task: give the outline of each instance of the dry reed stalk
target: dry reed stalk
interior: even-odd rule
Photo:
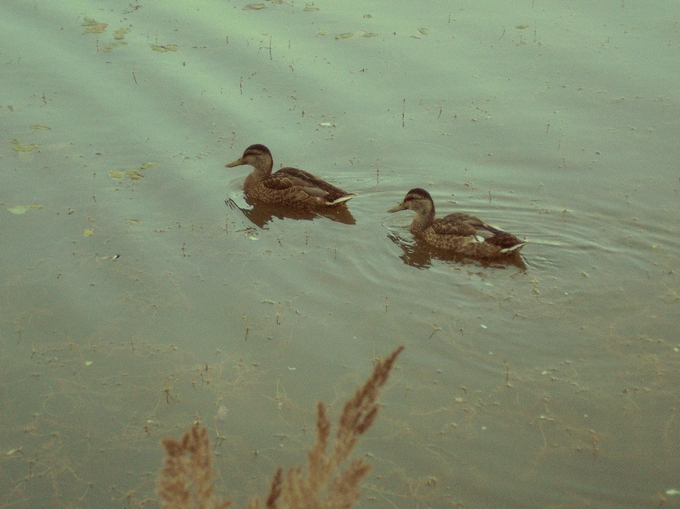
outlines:
[[[322,401],[317,404],[316,441],[308,454],[306,473],[300,464],[284,473],[283,468],[279,468],[275,475],[264,507],[268,509],[351,509],[360,496],[359,485],[372,467],[361,458],[353,459],[343,471],[335,473],[336,469],[347,460],[362,434],[366,432],[375,421],[379,408],[377,401],[379,390],[386,382],[398,356],[405,348],[401,345],[386,358],[375,363],[373,372],[361,388],[344,404],[331,455],[327,455],[331,428],[331,424],[326,414],[326,407]],[[167,454],[164,467],[161,472],[160,494],[165,509],[225,509],[232,503],[228,500],[222,501],[214,496],[213,476],[207,429],[199,427],[198,423],[178,441],[172,438],[163,439]],[[263,509],[260,499],[256,496],[246,509]]]
[[[214,487],[212,480],[215,475],[211,465],[212,461],[207,430],[196,422],[192,428],[182,436],[180,442],[169,436],[162,441],[167,453],[161,473],[159,492],[165,509],[225,509],[232,504],[229,500],[221,501],[213,495]]]

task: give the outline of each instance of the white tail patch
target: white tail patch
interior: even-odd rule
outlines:
[[[513,252],[518,250],[522,248],[525,244],[524,242],[517,244],[508,248],[501,249],[501,253],[505,254]]]
[[[354,197],[357,196],[355,193],[351,193],[353,194],[346,195],[339,198],[333,201],[328,203],[330,205],[338,205],[348,201]]]

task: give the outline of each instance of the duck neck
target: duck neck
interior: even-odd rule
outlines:
[[[272,171],[273,165],[273,161],[270,155],[264,153],[259,155],[251,164],[253,170],[249,177],[251,180],[256,181],[262,180],[270,176]]]
[[[416,215],[412,223],[411,228],[411,232],[414,234],[418,234],[426,229],[434,223],[435,215],[434,209],[432,208],[429,210],[422,210],[416,211]]]

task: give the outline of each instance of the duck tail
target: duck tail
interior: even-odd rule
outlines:
[[[328,205],[331,206],[339,205],[348,201],[354,197],[357,196],[356,193],[349,193],[351,194],[344,195],[332,201],[333,202],[328,202]]]
[[[513,253],[518,251],[523,247],[524,247],[526,243],[525,242],[521,242],[519,243],[514,245],[500,250],[500,253],[504,254],[508,254]]]

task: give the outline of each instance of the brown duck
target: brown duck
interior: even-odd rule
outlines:
[[[416,188],[409,191],[402,202],[387,212],[396,212],[402,210],[413,210],[416,214],[410,228],[411,233],[435,248],[468,257],[480,259],[495,259],[509,256],[518,252],[526,244],[514,236],[496,228],[484,222],[475,216],[464,213],[453,213],[435,220],[435,208],[434,203],[429,193],[423,189]]]
[[[266,146],[259,144],[255,144],[248,147],[240,158],[226,165],[226,167],[233,167],[243,165],[249,165],[253,167],[253,171],[246,177],[243,187],[246,195],[270,204],[280,204],[300,208],[315,209],[341,206],[357,194],[349,193],[305,171],[299,169],[288,167],[283,168],[272,174],[273,160],[270,150]]]

